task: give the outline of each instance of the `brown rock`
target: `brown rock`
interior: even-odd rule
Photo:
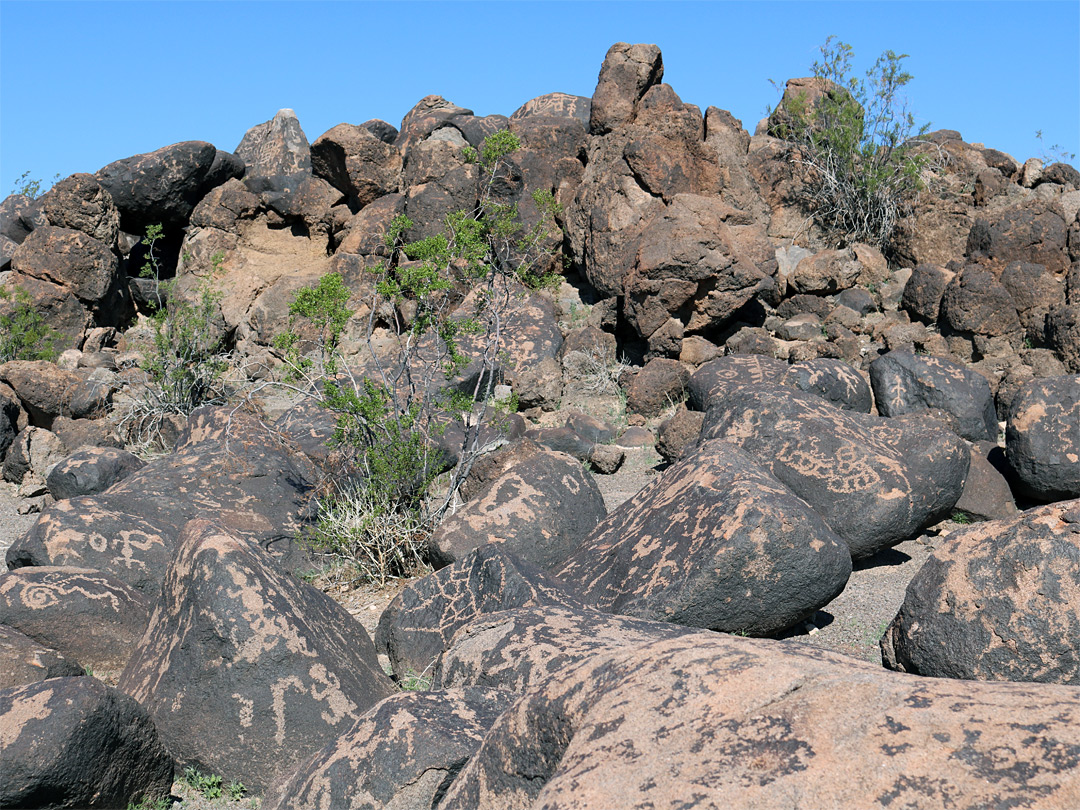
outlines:
[[[52,226],[80,231],[110,247],[115,245],[119,232],[119,213],[108,191],[104,189],[92,174],[78,173],[65,178],[50,189],[40,200],[42,210]]]
[[[627,392],[627,409],[647,417],[657,416],[667,408],[682,401],[686,394],[686,387],[690,377],[689,371],[679,362],[675,360],[657,358],[649,361],[635,377]]]
[[[4,625],[0,625],[0,690],[37,682],[51,678],[79,676],[84,674],[84,667],[77,662],[69,659],[60,653],[37,642],[25,634]]]
[[[402,163],[400,150],[382,141],[365,128],[348,124],[340,124],[319,137],[310,147],[313,172],[349,195],[355,205],[361,208],[385,194],[398,191],[398,187]]]
[[[592,96],[589,127],[591,135],[602,135],[629,121],[636,105],[649,88],[659,83],[663,76],[663,64],[660,49],[654,45],[617,43],[608,50],[601,68],[597,86]]]

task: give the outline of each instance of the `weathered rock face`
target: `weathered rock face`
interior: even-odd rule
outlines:
[[[377,649],[389,657],[395,676],[400,679],[410,672],[418,674],[428,672],[458,630],[484,614],[521,607],[547,605],[583,607],[581,599],[568,588],[541,569],[508,554],[497,545],[490,544],[482,546],[454,564],[410,585],[395,598],[380,617],[375,639]]]
[[[248,177],[269,178],[284,177],[312,172],[311,150],[308,141],[293,110],[281,108],[271,120],[248,129],[234,153],[246,164]]]
[[[724,439],[747,451],[767,470],[809,504],[848,545],[855,560],[914,536],[919,530],[946,515],[960,497],[970,460],[967,444],[948,431],[836,409],[819,398],[790,389],[742,387],[707,412],[701,440]]]
[[[208,189],[205,185],[218,153],[213,145],[199,141],[190,141],[167,146],[150,153],[132,156],[109,164],[95,174],[96,180],[111,196],[120,214],[120,227],[128,233],[143,234],[147,225],[161,224],[167,228],[182,227],[187,221],[193,209]]]
[[[94,494],[104,491],[118,481],[145,466],[145,462],[126,450],[102,447],[83,450],[57,463],[47,477],[50,494],[57,500]]]
[[[116,244],[120,224],[118,211],[110,193],[90,174],[78,173],[61,180],[40,199],[41,208],[51,225],[80,231],[110,247]]]
[[[959,683],[885,673],[842,656],[745,639],[693,634],[599,655],[528,692],[498,720],[439,806],[445,810],[482,810],[510,807],[607,808],[705,806],[793,810],[798,807],[885,807],[899,799],[910,806],[945,808],[961,795],[966,807],[1028,805],[1066,810],[1080,793],[1078,712],[1080,705],[1074,690],[1066,687]],[[1012,752],[1006,765],[998,757],[1002,751]]]
[[[756,296],[774,290],[776,269],[775,251],[761,227],[752,223],[747,215],[721,202],[718,198],[679,193],[649,227],[648,238],[641,241],[633,269],[625,279],[624,288],[627,299],[627,319],[643,337],[649,338],[673,316],[677,316],[688,331],[698,332],[723,326],[743,306]]]
[[[259,793],[349,728],[369,708],[395,690],[381,670],[368,634],[344,609],[316,589],[276,569],[253,542],[233,536],[206,520],[195,520],[186,525],[163,585],[162,594],[141,644],[120,679],[119,688],[139,701],[155,720],[166,745],[180,763],[242,782]]]
[[[1045,318],[1045,333],[1047,342],[1052,346],[1070,372],[1080,373],[1080,303],[1055,306]]]
[[[1033,344],[1044,345],[1047,341],[1047,315],[1064,304],[1066,288],[1064,283],[1046,271],[1043,266],[1034,262],[1011,262],[1001,274],[1001,281],[1012,298],[1028,341]],[[1065,352],[1059,352],[1063,358],[1069,355]]]
[[[990,336],[1019,335],[1021,328],[1015,305],[1006,288],[997,281],[990,272],[970,264],[950,281],[943,294],[940,307],[941,322],[948,329],[961,334]]]
[[[973,258],[982,257],[1001,268],[1014,261],[1041,263],[1052,274],[1063,275],[1068,269],[1069,259],[1066,249],[1067,225],[1060,210],[1034,202],[1006,209],[993,219],[977,219],[971,229],[966,246],[967,255]]]
[[[96,671],[119,671],[123,668],[146,628],[152,605],[146,596],[108,575],[87,569],[36,566],[3,573],[0,577],[0,624],[10,627]]]
[[[1025,493],[1040,500],[1055,500],[1080,496],[1080,382],[1080,376],[1058,376],[1032,382],[1023,387],[1012,403],[1006,427],[1006,451],[1009,464],[1016,474]]]
[[[829,358],[820,358],[791,365],[781,379],[783,383],[799,390],[819,396],[838,408],[863,413],[870,413],[874,403],[871,387],[860,373],[845,362]]]
[[[80,231],[50,226],[44,226],[36,229],[17,249],[12,259],[15,284],[26,287],[22,279],[31,278],[57,286],[71,293],[99,325],[121,325],[130,315],[131,311],[126,289],[122,281],[117,257],[106,244]],[[33,297],[33,287],[27,289]]]
[[[648,89],[660,82],[663,76],[663,64],[660,49],[653,45],[616,43],[607,52],[591,102],[590,125],[590,135],[602,135],[629,121],[634,111],[634,107]]]
[[[782,361],[757,355],[731,355],[707,362],[697,369],[691,377],[688,386],[688,406],[694,410],[706,411],[743,385],[758,386],[766,383],[779,382],[788,370],[788,365]]]
[[[884,416],[896,416],[938,408],[953,417],[962,437],[971,441],[997,440],[998,425],[993,396],[986,378],[960,364],[943,358],[913,354],[909,352],[894,351],[873,361],[870,365],[870,376],[879,412]]]
[[[133,699],[91,677],[62,677],[0,691],[0,730],[4,744],[0,749],[0,806],[53,808],[70,807],[101,808],[123,807],[147,797],[154,799],[169,796],[173,778],[173,761],[161,744],[153,722]]]
[[[541,686],[544,682],[591,658],[620,649],[698,632],[691,628],[611,614],[595,610],[546,605],[502,611],[476,619],[456,634],[451,644],[440,659],[435,671],[436,682],[443,688],[482,686],[504,690],[511,694],[520,695]]]
[[[503,544],[508,552],[541,568],[553,569],[565,560],[606,515],[603,497],[593,479],[578,461],[562,453],[541,451],[515,464],[460,510],[442,522],[430,538],[431,552],[441,565],[451,564],[485,543]]]
[[[298,516],[308,500],[310,485],[303,475],[302,466],[255,417],[226,408],[203,408],[193,414],[173,454],[159,458],[100,494],[61,501],[46,509],[31,530],[7,551],[9,568],[31,565],[68,565],[102,570],[154,598],[160,591],[165,568],[173,553],[180,529],[192,517],[211,516],[224,527],[258,543],[288,569],[304,565],[307,556],[295,544]]]
[[[928,676],[984,680],[1005,680],[1080,685],[1080,652],[1075,641],[1080,635],[1080,501],[1072,500],[1028,510],[1013,519],[982,523],[956,532],[937,549],[909,585],[903,605],[881,641],[883,662],[890,668]]]
[[[924,263],[916,266],[904,288],[901,301],[902,307],[916,317],[926,322],[935,323],[938,318],[941,300],[947,286],[955,274],[951,271],[933,264]]]
[[[313,172],[347,194],[357,208],[362,208],[385,194],[398,191],[402,164],[401,154],[397,148],[380,140],[368,128],[347,124],[340,124],[319,137],[310,148]]]
[[[4,625],[0,624],[0,690],[37,682],[50,678],[80,676],[84,674],[84,667],[76,661],[67,658],[60,653],[39,643],[25,634]]]
[[[511,693],[492,689],[470,688],[398,694],[379,702],[346,733],[299,767],[286,783],[277,787],[264,799],[263,808],[285,810],[302,807],[326,807],[340,810],[379,807],[417,810],[434,807],[456,775],[480,745],[489,728],[514,699]]]
[[[832,600],[843,588],[852,569],[848,546],[807,506],[741,450],[725,442],[710,441],[665,472],[603,521],[555,574],[581,591],[588,603],[612,612],[708,629],[764,635],[790,627]]]
[[[973,444],[971,451],[971,462],[963,493],[954,508],[975,520],[990,520],[1009,519],[1016,516],[1017,510],[1012,490],[1006,477],[1007,463],[1003,450],[994,442],[983,441]]]

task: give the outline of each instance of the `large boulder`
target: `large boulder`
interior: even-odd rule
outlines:
[[[16,360],[0,365],[0,381],[8,385],[28,414],[32,425],[47,428],[51,427],[56,418],[66,413],[72,396],[82,382],[82,378],[78,373],[61,369],[47,361],[28,361]]]
[[[848,545],[854,559],[862,558],[916,535],[923,528],[947,516],[961,495],[971,456],[965,443],[950,432],[917,421],[903,422],[837,409],[816,396],[778,387],[740,388],[707,412],[701,440],[724,439],[748,451],[763,467],[809,504]]]
[[[998,422],[992,393],[985,377],[962,365],[948,359],[895,350],[874,360],[868,368],[879,414],[889,417],[935,409],[946,412],[952,417],[962,437],[970,441],[997,440]]]
[[[793,645],[705,634],[689,634],[597,655],[529,690],[500,717],[440,803],[440,810],[493,810],[507,807],[626,810],[643,807],[752,807],[756,810],[849,807],[969,808],[1021,806],[1069,810],[1079,794],[1080,701],[1074,688],[1009,684],[969,684],[888,673],[842,656]]]
[[[812,510],[743,451],[724,441],[708,441],[658,477],[604,520],[555,574],[581,591],[586,601],[602,610],[707,629],[765,635],[788,628],[814,613],[842,591],[851,571],[851,553],[845,543]]]
[[[385,194],[398,191],[402,164],[401,153],[397,148],[382,141],[366,128],[348,124],[340,124],[318,137],[311,147],[311,158],[313,172],[347,194],[355,207],[362,208]]]
[[[977,524],[951,534],[934,552],[907,587],[904,602],[881,641],[883,663],[893,669],[929,676],[982,680],[1003,680],[1080,685],[1080,586],[1080,501],[1072,500],[1028,510],[1011,519]]]
[[[60,677],[0,691],[0,774],[0,808],[113,808],[131,806],[145,798],[155,800],[169,797],[174,773],[174,762],[162,745],[154,723],[133,699],[91,677]]]
[[[520,695],[538,687],[548,680],[588,659],[619,649],[695,633],[693,629],[673,624],[650,621],[588,609],[548,605],[539,605],[497,612],[479,617],[458,632],[439,661],[435,671],[435,682],[442,688],[467,688],[481,685]]]
[[[39,566],[0,573],[0,624],[13,628],[95,671],[117,672],[123,668],[146,629],[152,604],[146,596],[104,573],[86,569]]]
[[[25,634],[4,625],[0,624],[0,690],[37,682],[51,678],[84,675],[84,667],[76,661],[69,659],[57,651],[39,643]]]
[[[508,554],[496,543],[483,546],[455,563],[410,585],[395,598],[381,615],[375,637],[376,649],[388,656],[396,678],[401,679],[409,673],[419,674],[429,672],[458,630],[485,614],[522,607],[549,605],[579,608],[584,604],[578,596],[556,579],[539,568]]]
[[[129,233],[142,234],[148,225],[161,224],[168,230],[185,226],[196,204],[207,191],[205,181],[214,164],[218,152],[213,145],[202,141],[189,141],[171,145],[149,153],[137,155],[110,163],[95,174],[96,180],[111,196],[120,214],[121,229]]]
[[[1049,501],[1080,496],[1080,388],[1080,375],[1052,377],[1033,381],[1024,386],[1012,401],[1006,425],[1006,452],[1009,464],[1017,476],[1019,485],[1024,493],[1039,500]]]
[[[60,286],[76,297],[99,325],[121,325],[131,314],[126,288],[122,283],[119,261],[108,245],[80,231],[59,227],[47,226],[36,229],[17,249],[11,261],[17,284],[22,277],[33,278]]]
[[[941,300],[947,286],[955,275],[952,271],[929,263],[923,263],[916,266],[904,287],[901,299],[901,306],[915,317],[928,323],[936,323],[939,315]]]
[[[303,471],[311,466],[284,449],[276,436],[253,416],[227,408],[203,408],[193,413],[172,454],[158,458],[101,493],[60,501],[47,508],[29,532],[6,552],[9,569],[29,565],[65,565],[102,570],[154,598],[159,593],[167,563],[173,555],[180,530],[192,517],[209,516],[240,536],[254,540],[284,567],[297,570],[309,567],[307,555],[296,541],[301,513],[310,498],[311,486]]]
[[[155,721],[166,745],[180,764],[239,781],[258,793],[350,728],[371,706],[394,692],[393,685],[380,669],[372,643],[361,625],[327,595],[274,567],[254,542],[232,535],[207,520],[195,520],[185,526],[146,634],[120,678],[119,688],[139,701]]]
[[[119,212],[109,192],[91,174],[79,173],[65,178],[50,189],[39,201],[43,211],[52,226],[78,230],[110,247],[116,244],[120,226]]]
[[[259,178],[271,181],[271,185],[275,185],[279,178],[311,173],[312,165],[310,145],[293,110],[285,108],[279,110],[271,120],[248,129],[234,153],[245,163],[248,178]]]
[[[799,390],[819,396],[842,410],[850,410],[862,413],[870,413],[874,404],[873,392],[870,385],[859,371],[843,361],[831,358],[818,358],[791,365],[780,380],[784,383]]]
[[[285,782],[265,796],[262,806],[268,810],[323,807],[346,810],[382,807],[398,810],[427,810],[435,806],[451,782],[478,747],[492,724],[514,699],[510,692],[480,688],[405,693],[386,698],[370,710],[348,731],[306,762]]]
[[[536,452],[516,463],[460,509],[441,523],[430,538],[431,553],[439,565],[451,564],[485,543],[503,544],[508,552],[541,568],[553,569],[564,561],[607,514],[603,498],[595,482],[579,461],[566,455],[536,448]]]
[[[699,332],[721,328],[746,304],[757,295],[774,291],[777,266],[774,249],[761,226],[752,223],[746,215],[715,198],[691,194],[678,194],[650,226],[647,238],[641,240],[633,268],[624,281],[627,319],[643,338],[649,338],[673,316],[678,317],[688,331]]]
[[[742,386],[758,386],[768,383],[781,382],[789,367],[784,361],[758,355],[729,355],[705,363],[692,374],[688,384],[688,406],[693,410],[706,411]]]
[[[109,447],[96,447],[82,450],[57,463],[47,477],[49,492],[56,501],[70,498],[96,494],[107,489],[117,482],[145,466],[144,461],[126,450]]]
[[[1054,275],[1063,275],[1068,269],[1070,261],[1066,248],[1068,225],[1060,208],[1037,201],[1005,209],[993,218],[977,218],[967,238],[966,255],[973,258],[983,258],[1000,269],[1015,261],[1039,263]]]
[[[589,129],[592,135],[602,135],[628,122],[632,117],[635,105],[641,100],[647,90],[662,80],[664,67],[660,50],[656,45],[617,43],[607,51],[591,101]]]

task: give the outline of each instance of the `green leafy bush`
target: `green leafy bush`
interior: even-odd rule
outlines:
[[[12,289],[0,286],[0,363],[12,360],[40,360],[55,361],[58,355],[57,344],[61,336],[45,322],[45,318],[33,308],[31,294],[19,287]]]
[[[863,241],[886,249],[900,217],[910,210],[924,186],[923,175],[932,162],[926,151],[912,148],[930,125],[917,128],[901,91],[914,77],[902,68],[907,55],[886,50],[866,73],[865,81],[851,75],[852,46],[829,37],[820,49],[822,58],[812,64],[813,76],[822,83],[822,95],[812,99],[803,94],[785,100],[773,117],[772,133],[791,143],[791,158],[804,168],[808,203],[820,225],[835,239],[850,242]]]
[[[355,475],[341,477],[323,502],[313,544],[319,549],[355,559],[364,576],[381,581],[420,562],[423,535],[443,514],[479,452],[481,430],[496,411],[493,393],[505,340],[504,322],[507,309],[523,287],[544,287],[553,277],[557,205],[550,191],[540,190],[531,197],[539,215],[532,227],[523,227],[516,205],[496,200],[493,191],[506,167],[505,158],[521,146],[509,130],[489,135],[481,147],[466,154],[481,170],[480,202],[475,209],[447,215],[442,232],[420,240],[405,239],[414,224],[406,216],[395,217],[382,240],[385,258],[371,269],[371,288],[360,303],[366,308],[362,375],[354,374],[340,352],[340,337],[353,315],[344,281],[333,273],[298,294],[290,306],[291,328],[273,341],[285,366],[283,383],[316,399],[338,417],[333,440]],[[436,441],[455,420],[463,437],[457,459],[439,496],[431,496],[431,483],[448,465]],[[400,520],[408,526],[403,546],[386,546],[384,525]],[[468,391],[449,384],[468,366]]]
[[[207,799],[212,800],[222,797],[222,776],[212,774],[204,774],[194,767],[187,767],[184,772],[184,781],[193,789]]]
[[[29,177],[31,173],[28,169],[15,181],[12,193],[22,195],[34,200],[40,198],[49,188],[44,186],[42,180]],[[54,177],[53,181],[50,186],[61,178],[58,172]]]

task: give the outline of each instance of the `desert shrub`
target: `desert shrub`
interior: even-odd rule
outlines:
[[[346,363],[339,344],[343,330],[354,315],[345,283],[333,273],[297,294],[290,307],[291,328],[273,341],[285,368],[282,383],[319,401],[338,417],[333,439],[352,472],[334,482],[336,489],[322,501],[315,545],[347,550],[365,569],[378,560],[369,577],[380,580],[420,560],[420,552],[409,543],[390,552],[378,540],[385,522],[429,529],[444,513],[479,452],[481,430],[498,410],[493,395],[506,334],[504,321],[508,307],[524,288],[545,286],[553,277],[557,205],[549,190],[532,194],[539,215],[533,227],[522,226],[516,205],[497,201],[493,191],[506,168],[506,157],[521,146],[512,132],[504,131],[490,135],[473,155],[482,175],[478,207],[448,215],[439,234],[412,242],[405,238],[414,224],[405,216],[395,218],[381,240],[384,258],[370,269],[370,289],[357,304],[366,309],[360,374]],[[463,436],[445,486],[433,498],[430,485],[449,465],[437,441],[455,421]],[[357,523],[344,517],[362,504],[359,532],[350,527],[344,540],[330,541],[334,522]],[[391,561],[390,572],[382,573],[382,560]],[[410,538],[424,534],[409,528]]]
[[[900,217],[910,211],[924,185],[924,176],[932,162],[928,151],[913,149],[930,125],[917,128],[901,91],[914,77],[902,68],[907,55],[886,50],[866,73],[865,81],[850,74],[854,52],[851,46],[829,37],[820,49],[821,59],[812,64],[812,75],[823,84],[821,97],[811,99],[802,94],[785,100],[773,118],[772,133],[791,143],[791,158],[805,169],[806,200],[818,223],[836,240],[851,242],[862,241],[886,249]]]
[[[52,182],[47,185],[43,184],[42,180],[30,177],[31,173],[28,169],[17,178],[13,187],[12,193],[22,195],[34,200],[39,198],[54,184],[60,179],[59,173],[55,174]]]
[[[0,363],[12,360],[40,360],[55,361],[58,355],[57,344],[61,336],[45,322],[45,318],[33,307],[31,295],[19,286],[12,289],[0,286]]]
[[[163,236],[160,226],[148,226],[146,238],[148,249],[143,274],[155,278],[159,292],[157,296],[158,306],[149,320],[152,333],[151,345],[144,351],[140,367],[147,373],[147,383],[141,395],[121,420],[123,428],[137,443],[152,446],[157,444],[162,423],[172,415],[186,416],[202,405],[225,404],[232,393],[225,377],[230,358],[225,346],[219,308],[221,294],[214,290],[212,277],[202,280],[190,300],[175,295],[176,280],[161,281],[154,243]]]

